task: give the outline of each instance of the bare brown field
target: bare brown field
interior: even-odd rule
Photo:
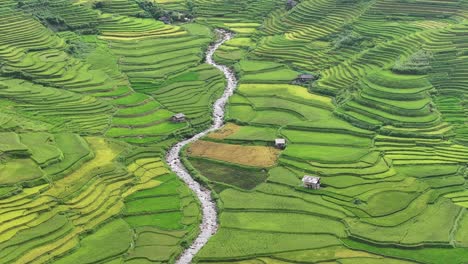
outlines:
[[[258,146],[245,146],[204,141],[200,140],[192,144],[187,151],[189,155],[196,157],[200,157],[223,161],[242,165],[258,167],[270,167],[276,164],[278,157],[280,151],[272,147]]]

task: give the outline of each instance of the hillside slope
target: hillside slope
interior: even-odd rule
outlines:
[[[464,264],[468,258],[468,185],[467,181],[468,143],[468,103],[465,95],[468,89],[468,1],[459,0],[127,0],[0,0],[0,213],[0,263],[174,263],[184,248],[189,246],[198,233],[201,211],[197,198],[171,170],[165,160],[165,152],[171,145],[210,126],[213,102],[222,94],[226,81],[220,71],[204,62],[204,53],[215,37],[213,29],[222,27],[236,34],[215,52],[215,61],[233,68],[240,84],[227,105],[226,126],[184,149],[184,163],[196,177],[213,191],[218,207],[220,229],[192,262],[201,263],[307,263]],[[304,189],[301,180],[306,174],[322,178],[320,190]],[[284,151],[273,147],[277,137],[287,141]],[[179,123],[170,120],[175,113],[184,113],[187,119]]]

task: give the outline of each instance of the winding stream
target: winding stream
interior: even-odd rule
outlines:
[[[208,241],[211,236],[215,234],[218,228],[216,205],[211,196],[211,191],[202,186],[194,180],[180,160],[180,153],[182,148],[188,144],[197,140],[211,132],[220,128],[224,125],[225,106],[229,98],[233,93],[237,85],[237,80],[233,71],[226,66],[216,64],[213,60],[213,54],[222,44],[232,38],[233,34],[223,30],[215,30],[219,36],[217,41],[208,48],[206,55],[206,63],[214,66],[224,73],[227,83],[224,93],[213,105],[213,123],[211,127],[206,130],[199,133],[190,138],[177,143],[169,150],[166,156],[166,160],[172,169],[187,185],[197,196],[201,204],[202,210],[202,221],[199,234],[190,247],[185,250],[176,262],[179,264],[186,264],[191,263],[191,261],[196,254]]]

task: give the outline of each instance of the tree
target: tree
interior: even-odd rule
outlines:
[[[296,1],[292,0],[287,0],[286,5],[287,10],[291,10],[293,8],[298,4]]]

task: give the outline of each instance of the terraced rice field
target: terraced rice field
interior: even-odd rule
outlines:
[[[103,263],[107,264],[192,263],[284,264],[288,263],[381,264],[468,264],[468,112],[466,95],[468,88],[468,2],[464,0],[236,0],[0,0],[0,263]],[[208,192],[203,202],[173,171],[166,152],[173,146],[181,150],[181,167],[187,168],[187,177],[196,179]],[[192,245],[202,231],[210,192],[216,206],[217,232],[205,242]],[[207,52],[215,40],[217,27],[233,33],[233,37]],[[304,175],[321,177],[321,189],[305,189],[301,181]],[[237,87],[221,114],[224,103],[213,106],[227,86]],[[202,248],[193,259],[179,256],[188,248]],[[216,65],[227,65],[235,75],[226,77]],[[287,140],[285,149],[275,148],[274,141],[279,138]],[[170,120],[177,112],[186,115],[180,123]]]

